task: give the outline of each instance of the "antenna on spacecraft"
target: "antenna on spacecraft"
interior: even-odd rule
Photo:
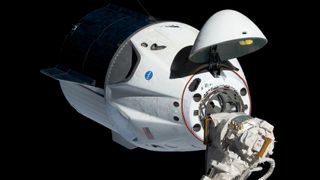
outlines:
[[[137,0],[137,2],[139,5],[143,10],[145,12],[148,17],[149,15],[150,20],[157,22],[156,18],[149,13],[149,12],[143,5],[140,1],[141,0]]]

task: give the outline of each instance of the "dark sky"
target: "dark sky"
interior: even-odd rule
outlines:
[[[41,165],[46,166],[46,175],[63,178],[81,176],[92,177],[89,179],[115,179],[114,176],[118,179],[154,179],[200,179],[204,172],[204,152],[178,153],[166,153],[152,152],[140,149],[128,150],[111,141],[111,134],[109,130],[77,113],[67,102],[63,96],[57,82],[39,73],[40,81],[40,87],[39,94],[40,98],[39,117],[40,121],[37,128],[41,137],[45,139],[41,144],[39,156],[42,161]],[[245,1],[212,1],[208,2],[202,1],[180,1],[173,5],[168,1],[155,0],[149,1],[141,0],[147,10],[154,16],[164,20],[172,20],[186,23],[199,29],[212,14],[223,9],[234,9],[246,15],[257,24],[269,41],[264,48],[252,54],[240,58],[240,62],[246,74],[252,97],[253,111],[251,115],[267,120],[275,126],[275,135],[277,139],[274,157],[277,164],[274,174],[270,179],[277,179],[291,172],[287,171],[290,158],[288,151],[291,145],[287,113],[291,111],[290,106],[295,106],[290,97],[293,93],[287,90],[292,87],[292,77],[294,71],[288,71],[290,64],[286,54],[292,54],[292,50],[284,45],[288,42],[292,42],[288,34],[288,27],[292,27],[296,17],[295,13],[285,6],[281,6],[278,2],[256,1],[249,3]],[[58,61],[59,50],[65,36],[79,19],[88,13],[111,2],[136,11],[143,12],[136,1],[111,1],[95,0],[78,2],[77,0],[49,1],[45,3],[42,14],[47,20],[42,22],[43,30],[39,69],[54,66]],[[101,178],[93,178],[97,176]]]

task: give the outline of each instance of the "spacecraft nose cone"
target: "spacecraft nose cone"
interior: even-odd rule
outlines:
[[[204,25],[199,33],[189,56],[189,58],[192,62],[199,63],[204,63],[209,61],[209,56],[210,48],[214,47],[219,54],[221,60],[226,60],[239,57],[248,54],[257,50],[263,47],[267,43],[267,39],[256,25],[248,18],[244,15],[236,11],[232,10],[223,10],[214,14]]]

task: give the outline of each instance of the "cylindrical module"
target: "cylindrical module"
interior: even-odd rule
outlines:
[[[104,83],[106,74],[110,61],[121,44],[132,34],[139,29],[149,24],[150,22],[147,16],[113,5],[107,5],[107,6],[96,10],[86,15],[75,25],[67,36],[62,47],[61,58],[61,63],[76,71],[84,74],[96,80],[96,86],[104,89]]]

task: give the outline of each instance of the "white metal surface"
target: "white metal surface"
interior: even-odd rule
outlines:
[[[202,28],[197,38],[190,55],[190,59],[195,62],[201,63],[202,62],[208,61],[208,56],[209,48],[217,44],[217,50],[220,56],[221,60],[226,60],[239,57],[248,54],[257,50],[264,46],[267,42],[266,38],[260,30],[252,21],[242,14],[236,11],[232,10],[223,10],[214,14],[205,24]]]
[[[136,33],[124,43],[131,41],[139,55],[140,60],[132,78],[128,81],[110,85],[105,87],[105,99],[93,91],[83,86],[73,83],[61,82],[62,89],[67,99],[78,112],[96,121],[121,135],[124,139],[135,146],[156,151],[189,151],[204,150],[205,147],[202,142],[203,138],[203,129],[197,132],[192,129],[195,124],[201,124],[198,117],[193,115],[193,111],[198,109],[199,103],[193,101],[192,97],[196,92],[204,95],[214,88],[220,86],[227,86],[235,90],[239,94],[242,87],[247,89],[244,75],[242,71],[241,67],[235,58],[230,61],[241,70],[236,73],[226,71],[218,78],[213,79],[211,74],[207,72],[181,78],[170,79],[170,67],[175,56],[182,48],[193,45],[199,31],[186,24],[175,22],[163,22],[146,27]],[[186,90],[190,83],[194,78],[199,78],[202,80],[197,91],[193,92]],[[250,105],[250,96],[248,94],[242,97],[243,103],[249,107],[244,112],[249,113]],[[151,50],[150,46],[155,43],[167,47],[161,50]],[[149,80],[145,78],[147,72],[152,72],[152,76]],[[148,43],[148,47],[141,46],[142,43]],[[174,103],[180,104],[175,108]],[[113,58],[118,58],[116,53]]]
[[[74,109],[75,109],[81,114],[85,116],[110,129],[114,129],[114,126],[112,122],[106,113],[105,109],[106,105],[105,99],[103,94],[100,94],[100,95],[93,90],[79,84],[65,81],[58,81],[60,82],[60,86],[64,95],[66,99]]]
[[[137,132],[137,141],[133,142],[136,146],[151,150],[160,151],[187,151],[202,150],[205,148],[203,144],[192,136],[186,129],[181,114],[180,108],[173,105],[174,102],[180,102],[182,91],[188,78],[189,77],[173,79],[170,79],[170,67],[175,56],[183,47],[192,45],[199,31],[190,26],[182,23],[174,22],[165,22],[149,26],[143,29],[132,36],[130,40],[134,46],[140,57],[140,61],[135,71],[134,75],[129,81],[109,86],[106,88],[108,96],[106,98],[121,114],[130,120]],[[155,44],[167,46],[162,50],[151,50],[150,45]],[[148,81],[145,76],[147,72],[152,72],[153,76]],[[147,43],[148,47],[141,46],[142,43]],[[174,116],[178,117],[179,121],[174,121]]]

